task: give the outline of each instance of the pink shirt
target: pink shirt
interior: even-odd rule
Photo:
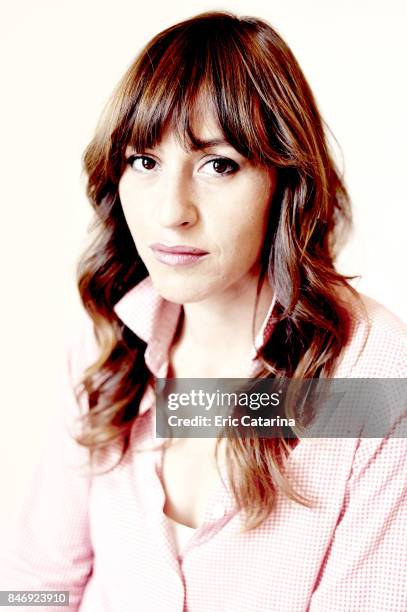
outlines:
[[[220,486],[209,501],[202,526],[195,530],[178,555],[168,518],[163,514],[164,492],[159,476],[162,456],[161,450],[134,451],[134,439],[140,449],[156,445],[154,391],[148,387],[133,427],[131,451],[122,465],[106,475],[93,477],[81,475],[75,467],[86,462],[87,451],[73,442],[68,433],[74,418],[85,406],[78,406],[72,392],[72,382],[78,380],[83,367],[91,363],[98,352],[89,320],[70,351],[61,402],[50,426],[48,440],[7,545],[2,547],[0,566],[0,590],[70,590],[70,611],[91,612],[360,612],[407,612],[407,440],[403,438],[303,439],[289,457],[289,470],[304,493],[318,501],[310,510],[279,495],[274,512],[259,528],[245,534],[238,533],[243,521],[228,488]],[[363,296],[372,325],[366,342],[366,324],[356,320],[354,331],[336,375],[343,377],[407,377],[407,333],[405,325],[387,309],[370,298]],[[154,376],[165,376],[168,369],[168,352],[182,308],[157,296],[148,277],[117,304],[115,310],[125,324],[148,343],[145,359]],[[264,342],[270,332],[267,317],[256,343]],[[258,364],[253,354],[248,365],[248,376],[254,373]],[[111,458],[118,457],[118,444],[111,448]],[[67,608],[39,608],[58,611]]]

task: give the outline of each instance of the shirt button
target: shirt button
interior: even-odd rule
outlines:
[[[225,514],[225,508],[223,504],[222,503],[218,503],[214,505],[212,512],[212,516],[216,519],[222,519]]]

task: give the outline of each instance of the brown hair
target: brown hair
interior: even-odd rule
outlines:
[[[254,162],[277,170],[277,186],[270,209],[267,235],[263,250],[261,282],[266,276],[276,293],[273,334],[258,355],[263,367],[260,377],[318,378],[332,375],[350,333],[350,314],[340,299],[337,289],[343,287],[357,297],[347,278],[335,271],[334,262],[338,240],[351,223],[348,195],[329,152],[321,118],[309,86],[292,52],[273,28],[265,21],[252,17],[239,17],[227,12],[207,12],[173,25],[155,36],[142,50],[119,84],[84,155],[84,166],[88,178],[87,193],[95,212],[96,238],[81,259],[78,269],[78,287],[83,304],[93,321],[100,352],[98,360],[84,372],[80,393],[86,393],[89,407],[85,430],[76,440],[90,449],[91,460],[97,450],[104,451],[115,439],[121,442],[121,462],[129,446],[130,432],[150,374],[144,361],[145,343],[119,320],[113,309],[116,302],[148,274],[137,252],[124,218],[118,194],[118,183],[125,167],[125,147],[130,144],[140,151],[157,144],[169,123],[184,142],[199,143],[191,128],[190,120],[198,94],[204,91],[211,97],[223,135],[237,151]],[[246,527],[250,529],[259,525],[270,513],[279,490],[303,505],[311,503],[294,489],[285,472],[285,462],[295,442],[282,438],[233,438],[227,440],[228,469],[231,485],[238,507],[244,510]]]

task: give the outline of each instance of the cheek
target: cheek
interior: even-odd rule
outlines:
[[[259,255],[265,238],[268,214],[268,206],[263,205],[254,210],[252,206],[247,205],[240,209],[239,214],[235,213],[226,218],[222,230],[220,225],[218,225],[218,235],[222,251],[225,257],[251,260],[255,260]]]
[[[265,239],[269,215],[269,211],[273,194],[271,190],[267,189],[265,192],[262,188],[252,202],[252,206],[247,206],[247,210],[245,214],[245,222],[244,226],[241,230],[244,235],[247,242],[247,249],[259,254]]]
[[[140,196],[137,197],[137,202],[134,190],[130,185],[130,181],[126,179],[126,175],[124,175],[119,183],[118,190],[120,200],[123,213],[127,224],[134,240],[136,240],[144,231],[143,225],[146,220],[146,216],[143,212],[143,204],[140,200]]]
[[[126,179],[126,175],[124,175],[119,182],[118,188],[118,192],[121,206],[122,210],[128,225],[130,225],[129,220],[130,214],[133,209],[131,205],[131,198]]]

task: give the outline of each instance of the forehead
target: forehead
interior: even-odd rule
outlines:
[[[182,148],[187,152],[197,152],[211,147],[220,146],[225,146],[232,147],[232,146],[223,135],[221,129],[214,123],[210,124],[209,122],[201,122],[191,126],[194,137],[193,141],[185,139],[175,128],[170,127],[164,131],[161,140],[157,143],[158,147],[163,142],[167,142],[171,141]]]
[[[193,132],[196,136],[206,138],[223,137],[222,129],[219,123],[212,98],[202,92],[198,97],[192,109],[190,117],[190,124]]]
[[[220,145],[224,145],[231,146],[224,134],[221,126],[218,120],[214,105],[209,97],[201,95],[196,101],[189,115],[189,128],[193,135],[193,139],[188,138],[180,125],[177,125],[174,117],[168,126],[164,129],[161,140],[177,140],[180,145],[187,151],[197,151],[211,146]]]

